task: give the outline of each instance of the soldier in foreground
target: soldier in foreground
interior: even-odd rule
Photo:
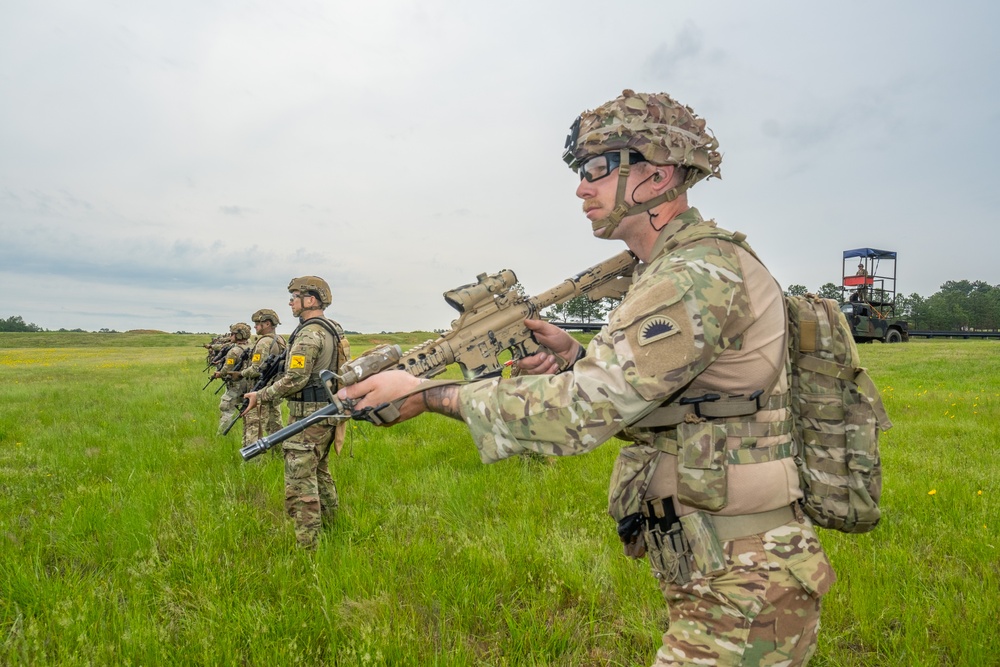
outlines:
[[[260,309],[253,314],[252,319],[257,337],[250,359],[250,363],[240,374],[246,379],[248,387],[253,387],[260,376],[260,365],[270,356],[278,356],[286,347],[286,342],[275,330],[280,321],[276,312],[270,309]],[[280,406],[280,400],[276,402],[259,402],[254,409],[245,411],[243,417],[244,423],[243,442],[244,446],[266,435],[282,429]]]
[[[324,316],[324,311],[332,302],[330,287],[322,278],[306,276],[293,279],[288,285],[290,310],[301,322],[289,338],[284,374],[266,389],[245,394],[249,402],[245,412],[252,412],[259,403],[276,403],[283,398],[288,402],[290,423],[325,406],[329,401],[319,374],[323,370],[336,370],[351,357],[349,344],[340,325]],[[339,455],[347,422],[333,423],[326,421],[311,426],[283,443],[285,491],[285,510],[294,521],[297,543],[302,547],[315,548],[323,521],[331,520],[339,502],[336,487],[328,467],[328,457],[332,444]]]
[[[250,335],[250,326],[243,322],[230,325],[230,340],[232,344],[227,353],[221,369],[213,374],[213,378],[222,378],[225,383],[226,389],[219,403],[220,419],[217,435],[222,435],[226,425],[235,414],[242,401],[242,397],[249,387],[248,382],[242,377],[241,372],[249,357],[250,351],[249,339]]]
[[[626,89],[621,96],[575,119],[563,158],[582,177],[576,193],[597,237],[623,241],[641,261],[630,290],[586,349],[561,330],[543,321],[526,321],[550,352],[520,360],[521,376],[419,390],[422,380],[402,371],[383,372],[339,391],[340,398],[360,399],[355,409],[378,406],[414,392],[401,406],[399,422],[429,410],[466,421],[484,463],[494,462],[528,450],[551,456],[588,452],[615,436],[626,440],[612,474],[608,505],[628,556],[647,557],[669,607],[670,622],[653,665],[805,665],[815,650],[822,598],[836,578],[811,524],[796,504],[802,496],[792,452],[784,302],[780,287],[739,235],[721,230],[688,205],[686,191],[703,178],[720,177],[718,143],[695,112],[664,94],[637,94]]]

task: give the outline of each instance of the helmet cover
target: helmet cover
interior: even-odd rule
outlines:
[[[311,293],[319,300],[323,309],[329,306],[332,302],[331,291],[326,281],[316,276],[302,276],[304,277],[293,278],[288,285],[288,292]]]
[[[230,326],[230,332],[236,335],[237,339],[249,339],[251,332],[250,326],[248,324],[240,322],[242,323],[237,323]]]
[[[275,326],[280,325],[280,321],[276,312],[270,309],[261,309],[252,314],[252,322],[257,323],[270,320]]]
[[[649,162],[656,165],[678,165],[693,168],[702,173],[698,178],[712,177],[721,178],[720,166],[722,157],[718,150],[718,141],[706,126],[706,122],[695,114],[691,108],[681,104],[665,93],[645,94],[626,89],[620,96],[591,111],[585,111],[576,120],[567,139],[563,158],[575,172],[588,157],[626,148],[638,152]]]

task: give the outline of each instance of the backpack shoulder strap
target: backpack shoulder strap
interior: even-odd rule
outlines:
[[[702,224],[692,225],[680,231],[664,244],[664,252],[669,252],[681,247],[693,244],[704,239],[717,239],[726,241],[736,244],[748,252],[759,262],[763,264],[752,248],[746,241],[746,235],[740,231],[732,232],[718,228],[715,220],[707,220]]]

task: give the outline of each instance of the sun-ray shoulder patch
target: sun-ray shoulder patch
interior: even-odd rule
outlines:
[[[680,329],[674,320],[661,314],[656,314],[646,318],[640,323],[637,337],[639,346],[643,346],[664,339],[675,334],[680,333]]]

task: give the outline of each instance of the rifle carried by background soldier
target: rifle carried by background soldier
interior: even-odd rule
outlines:
[[[223,366],[227,355],[229,351],[233,346],[233,343],[229,343],[210,356],[209,362],[203,371],[204,372],[209,370],[210,368],[215,367],[216,372],[221,372]],[[213,382],[218,379],[214,373],[203,387],[203,390],[207,388]]]
[[[257,392],[267,387],[278,374],[283,371],[287,352],[287,348],[276,355],[269,355],[260,366],[260,376],[257,382],[249,392]],[[227,435],[228,433],[243,415],[249,404],[249,399],[244,398],[236,413],[224,428],[222,435]]]
[[[326,419],[345,420],[354,417],[378,424],[392,422],[398,417],[398,406],[403,400],[359,413],[353,412],[352,401],[340,401],[328,388],[330,381],[337,379],[342,387],[351,385],[377,373],[393,369],[404,370],[417,377],[431,378],[443,372],[452,363],[458,363],[466,382],[499,375],[505,366],[499,357],[509,350],[514,361],[543,350],[524,323],[524,319],[536,319],[545,308],[583,294],[594,301],[609,297],[620,298],[628,288],[637,259],[630,251],[623,252],[574,276],[536,297],[523,296],[516,291],[517,277],[510,269],[493,275],[480,274],[475,282],[444,293],[444,299],[461,315],[452,324],[451,330],[404,353],[397,345],[381,345],[343,365],[337,375],[327,370],[320,373],[329,394],[330,404],[280,430],[242,448],[240,452],[244,460],[248,461],[312,425]]]

